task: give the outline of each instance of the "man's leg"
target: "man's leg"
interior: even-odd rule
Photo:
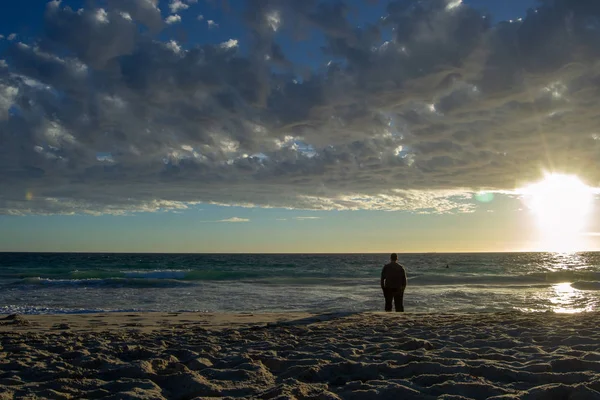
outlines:
[[[404,288],[399,288],[394,294],[394,301],[395,311],[398,312],[404,312],[403,301]]]
[[[392,303],[394,294],[390,289],[384,288],[383,290],[385,301],[385,311],[387,312],[391,312],[392,310]]]

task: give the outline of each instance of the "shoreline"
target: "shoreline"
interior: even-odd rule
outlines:
[[[567,312],[507,310],[506,311],[456,312],[422,312],[342,311],[311,312],[307,311],[241,312],[198,312],[188,311],[172,312],[150,311],[122,311],[44,314],[0,314],[0,333],[19,332],[55,333],[62,331],[94,332],[127,330],[145,333],[164,330],[201,328],[207,330],[248,329],[272,327],[283,325],[307,325],[360,315],[367,317],[380,316],[384,318],[408,318],[416,320],[428,318],[451,317],[462,317],[468,319],[479,317],[510,316],[525,318],[530,315],[534,320],[541,315],[561,318],[600,317],[600,311]]]
[[[136,330],[145,332],[180,327],[190,328],[197,327],[214,330],[273,326],[279,324],[310,323],[319,322],[361,314],[366,315],[402,315],[414,317],[465,316],[463,317],[498,315],[556,315],[560,316],[600,314],[600,311],[586,311],[574,313],[547,311],[530,311],[510,310],[508,311],[453,312],[405,312],[401,313],[378,311],[339,311],[315,312],[303,311],[207,312],[182,311],[174,312],[148,311],[121,311],[69,313],[31,314],[0,314],[0,333],[11,332],[33,332],[48,333],[61,330],[66,331],[70,330],[98,332],[108,330],[112,331],[124,329],[129,330]]]
[[[158,399],[263,398],[367,399],[381,397],[417,399],[434,399],[445,394],[470,399],[600,398],[600,312],[573,313],[527,313],[515,311],[488,313],[387,313],[378,311],[335,313],[127,313],[24,315],[0,319],[0,398],[40,397],[61,399],[80,398]]]
[[[190,328],[198,327],[215,330],[235,328],[245,328],[255,326],[262,326],[314,317],[321,315],[340,314],[336,313],[317,314],[306,312],[231,312],[173,312],[143,311],[137,312],[119,311],[116,312],[52,314],[20,314],[0,315],[0,333],[13,331],[22,332],[39,332],[43,333],[63,330],[90,331],[97,332],[101,331],[136,330],[144,332],[177,328]]]

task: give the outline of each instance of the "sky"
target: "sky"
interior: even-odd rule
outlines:
[[[600,250],[599,190],[600,132],[598,128],[600,4],[583,0],[305,0],[35,0],[28,2],[3,2],[0,17],[0,251],[300,253],[561,251]]]

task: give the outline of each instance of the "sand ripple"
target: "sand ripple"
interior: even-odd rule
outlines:
[[[146,332],[133,329],[77,331],[57,327],[53,330],[2,332],[0,339],[0,399],[50,398],[55,399],[200,399],[213,397],[272,399],[546,399],[600,399],[600,313],[574,315],[509,313],[449,315],[361,313],[357,314],[315,316],[290,322],[225,329],[209,329],[185,323],[172,324],[162,329]],[[13,318],[14,323],[27,326],[27,317]]]

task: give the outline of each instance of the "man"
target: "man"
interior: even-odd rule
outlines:
[[[403,297],[407,282],[406,272],[403,266],[397,263],[398,258],[396,252],[390,255],[391,262],[383,267],[381,275],[381,287],[383,291],[385,300],[385,312],[392,312],[392,300],[394,303],[396,313],[397,312],[404,312],[403,301]]]

